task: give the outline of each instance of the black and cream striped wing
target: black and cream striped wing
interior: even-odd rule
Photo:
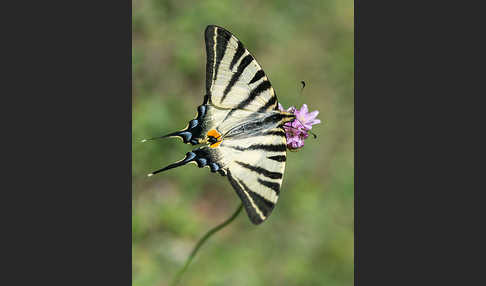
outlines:
[[[276,109],[277,105],[277,100],[275,92],[261,67],[254,58],[237,38],[228,31],[218,26],[210,25],[205,29],[205,37],[207,57],[206,76],[206,91],[205,102],[221,108],[234,109],[242,109],[262,112]]]
[[[218,154],[218,163],[223,167],[230,182],[245,206],[245,209],[252,223],[259,224],[266,220],[270,215],[274,207],[278,200],[284,172],[285,168],[286,154],[286,141],[285,134],[282,128],[274,128],[261,133],[252,137],[237,139],[230,139],[224,140],[219,147],[214,149],[214,152]]]

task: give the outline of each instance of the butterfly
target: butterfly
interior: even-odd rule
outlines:
[[[294,120],[295,114],[279,110],[276,94],[262,68],[239,40],[230,32],[220,26],[210,25],[205,30],[205,39],[207,59],[206,66],[206,93],[202,104],[197,109],[197,116],[183,129],[158,138],[175,137],[182,139],[184,143],[203,146],[187,153],[184,159],[152,173],[148,176],[191,163],[195,164],[199,167],[209,167],[211,171],[227,177],[243,204],[251,222],[258,225],[269,217],[279,197],[286,161],[286,136],[283,125]]]

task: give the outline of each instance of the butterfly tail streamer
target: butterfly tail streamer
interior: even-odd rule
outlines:
[[[150,138],[144,139],[140,142],[143,142],[160,139],[168,138],[173,137],[177,137],[181,138],[184,142],[189,141],[189,140],[192,136],[192,133],[185,130],[181,130],[183,131],[178,131],[170,133],[169,134],[157,137]]]
[[[194,162],[199,168],[208,167],[212,173],[218,173],[222,176],[226,176],[226,173],[217,162],[215,162],[211,154],[211,151],[209,147],[204,147],[195,149],[190,152],[186,153],[185,158],[175,163],[169,165],[163,168],[148,174],[149,177],[155,174],[171,169],[185,165],[189,163]]]
[[[148,174],[148,176],[151,176],[164,171],[178,167],[185,165],[195,160],[196,156],[197,155],[193,152],[188,152],[183,160],[177,162],[169,165],[163,168]]]

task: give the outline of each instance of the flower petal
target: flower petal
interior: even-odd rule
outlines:
[[[320,112],[316,110],[310,113],[308,113],[307,118],[308,120],[312,120],[312,119],[316,118],[316,117],[319,113]]]
[[[300,112],[304,114],[302,115],[306,115],[308,112],[308,106],[305,104],[303,104],[301,108]]]
[[[287,110],[278,102],[278,109],[281,111],[286,111],[295,115],[296,119],[283,125],[285,131],[287,142],[287,149],[294,149],[303,148],[305,140],[309,135],[309,130],[312,129],[312,125],[321,123],[321,120],[316,118],[320,111],[316,110],[309,113],[308,105],[303,104],[299,110],[293,106],[289,107]]]

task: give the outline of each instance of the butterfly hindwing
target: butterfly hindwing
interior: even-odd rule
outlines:
[[[286,159],[286,140],[284,131],[278,127],[259,132],[249,136],[237,136],[233,138],[225,138],[217,148],[203,147],[199,149],[194,153],[205,154],[207,161],[216,164],[220,170],[220,174],[227,175],[228,179],[243,203],[246,211],[252,223],[259,224],[266,220],[271,213],[278,200],[284,172]]]
[[[223,156],[231,156],[234,160],[226,167],[228,179],[244,204],[246,212],[251,220],[254,224],[259,224],[267,219],[277,202],[279,195],[285,168],[286,154],[286,143],[285,134],[280,128],[275,128],[262,133],[250,138],[235,140],[224,140],[220,147]]]

